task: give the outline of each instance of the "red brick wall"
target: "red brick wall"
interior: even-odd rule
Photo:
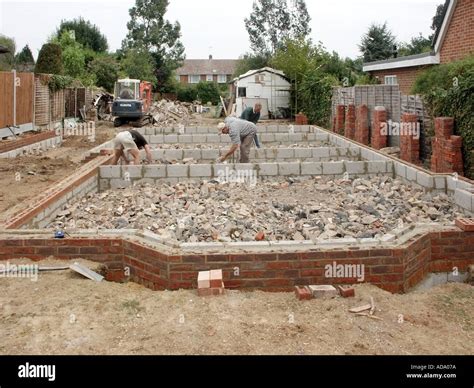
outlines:
[[[411,67],[405,68],[376,71],[370,72],[374,77],[378,77],[381,84],[384,84],[385,80],[385,76],[397,76],[398,81],[400,88],[401,93],[405,95],[411,95],[411,90],[417,77],[421,72],[427,68],[426,66],[423,67]]]
[[[72,238],[63,240],[26,238],[8,239],[0,239],[0,261],[17,259],[26,257],[38,261],[52,256],[62,260],[72,260],[81,258],[105,264],[113,268],[130,268],[132,280],[154,290],[171,290],[196,288],[198,271],[223,268],[226,287],[232,289],[262,289],[268,291],[290,291],[296,285],[341,284],[357,284],[357,279],[326,279],[325,274],[325,266],[334,264],[365,265],[365,282],[370,283],[393,293],[405,292],[420,282],[429,272],[451,272],[456,267],[461,272],[466,272],[469,265],[474,264],[474,233],[463,232],[459,228],[452,231],[426,234],[412,239],[399,248],[387,249],[352,249],[295,253],[233,254],[169,255],[137,243],[116,238],[104,239],[76,239]]]
[[[458,0],[457,5],[450,23],[444,42],[441,48],[440,58],[442,64],[451,62],[462,59],[474,52],[474,0]]]
[[[56,137],[56,133],[53,131],[46,131],[48,132],[43,132],[39,134],[29,136],[25,136],[17,140],[0,143],[0,153],[4,153],[24,147],[50,139]]]

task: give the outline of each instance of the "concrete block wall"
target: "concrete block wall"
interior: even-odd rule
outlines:
[[[11,159],[16,158],[20,156],[31,154],[37,154],[59,146],[62,144],[62,140],[61,136],[57,136],[36,143],[27,145],[16,149],[5,152],[0,154],[0,159]]]
[[[99,190],[118,189],[128,187],[136,183],[146,183],[159,184],[160,182],[173,183],[190,180],[226,180],[230,176],[229,180],[240,179],[245,183],[253,179],[263,178],[268,179],[289,176],[328,176],[341,179],[347,174],[352,178],[367,176],[387,175],[394,176],[394,166],[392,161],[366,161],[360,162],[340,161],[338,162],[292,162],[237,164],[207,164],[185,165],[152,165],[130,166],[102,166],[99,170]]]
[[[73,200],[76,200],[84,197],[90,193],[98,192],[98,180],[96,176],[93,176],[76,187],[72,187],[59,199],[51,203],[47,206],[29,222],[21,227],[24,229],[31,229],[36,228],[41,229],[46,227],[50,222],[56,218],[57,214],[63,210],[64,205]]]
[[[148,136],[180,134],[183,135],[211,135],[218,134],[217,127],[203,127],[181,126],[175,126],[164,128],[156,127],[147,127],[139,129],[142,134]],[[287,125],[257,125],[259,134],[272,134],[279,133],[283,134],[287,133],[313,133],[314,129],[312,126],[306,125],[296,125],[291,124]]]
[[[351,160],[360,160],[360,150],[353,148],[331,147],[321,147],[319,148],[282,148],[252,149],[250,153],[250,159],[254,162],[279,162],[300,160],[301,161],[328,161]],[[160,149],[152,151],[153,160],[160,161],[158,160],[179,161],[191,158],[198,162],[205,163],[213,163],[221,154],[221,150],[217,149],[201,150],[203,149],[187,149],[175,150]],[[146,157],[144,152],[141,152],[141,157],[144,161]]]

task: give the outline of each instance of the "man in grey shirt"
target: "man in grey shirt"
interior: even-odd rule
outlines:
[[[227,153],[218,160],[222,163],[230,157],[240,148],[240,155],[241,153],[240,163],[249,163],[249,158],[250,150],[254,140],[254,138],[257,133],[257,126],[250,122],[232,117],[227,117],[225,122],[218,125],[218,130],[223,134],[227,134],[231,137],[232,146],[228,153]]]

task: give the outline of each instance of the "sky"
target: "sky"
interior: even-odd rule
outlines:
[[[430,28],[437,6],[445,0],[306,0],[311,19],[312,37],[314,42],[321,42],[330,51],[337,51],[340,56],[355,58],[359,56],[358,44],[371,23],[382,23],[386,22],[399,41],[407,41],[421,33],[426,36],[432,33]],[[81,16],[99,27],[102,33],[106,35],[111,51],[118,49],[127,33],[128,11],[134,4],[135,0],[87,0],[83,1],[65,0],[0,0],[0,34],[15,38],[18,51],[28,43],[36,59],[41,47],[58,27],[62,19],[70,20]],[[215,59],[235,59],[246,52],[250,51],[250,44],[243,20],[251,14],[253,0],[169,0],[169,6],[166,18],[171,21],[179,21],[182,28],[182,39],[188,59],[207,58],[211,53]]]

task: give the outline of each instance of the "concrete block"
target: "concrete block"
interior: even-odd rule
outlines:
[[[277,152],[277,159],[279,160],[294,159],[294,150],[292,149],[278,149]]]
[[[222,142],[223,142],[220,138],[229,140],[229,136],[225,135],[214,134],[210,135],[206,135],[206,136],[205,140],[200,142],[200,144],[206,144],[204,143],[213,144],[218,144]]]
[[[302,163],[301,164],[301,175],[306,176],[317,176],[322,175],[323,171],[322,163],[318,162],[304,162]]]
[[[294,134],[289,134],[288,139],[290,142],[294,143],[298,143],[303,141],[304,135],[301,133],[296,133]]]
[[[178,138],[179,143],[184,144],[192,144],[193,142],[193,135],[179,135]]]
[[[370,161],[368,162],[367,163],[367,172],[371,174],[383,173],[387,172],[387,165],[385,162],[381,161]]]
[[[362,175],[366,173],[367,171],[367,162],[355,162],[348,161],[344,162],[345,167],[345,171],[350,175]]]
[[[431,190],[432,189],[434,188],[435,184],[434,179],[430,174],[419,171],[417,173],[417,183],[423,187]]]
[[[189,166],[187,165],[168,165],[167,168],[167,177],[170,178],[178,178],[189,177]]]
[[[312,293],[314,298],[321,299],[331,299],[336,297],[339,295],[338,291],[335,287],[331,286],[310,286],[309,288]]]
[[[143,177],[143,165],[134,165],[130,166],[123,166],[122,169],[122,176],[124,179],[139,178]]]
[[[473,199],[474,195],[471,193],[461,189],[457,189],[455,192],[454,199],[456,205],[460,206],[460,207],[469,211],[473,211]]]
[[[154,136],[150,136],[150,144],[155,145],[166,143],[165,140],[165,136],[163,135],[152,135]],[[176,140],[175,143],[177,142]]]
[[[105,191],[110,189],[110,180],[108,179],[100,179],[99,182],[99,191]]]
[[[183,159],[186,159],[191,158],[197,161],[201,161],[202,159],[202,151],[198,149],[190,149],[186,150],[183,150]]]
[[[440,190],[446,190],[446,178],[442,177],[434,177],[434,185],[435,189]]]
[[[178,143],[178,135],[172,134],[168,135],[165,135],[164,138],[164,143],[167,144],[174,144]],[[189,136],[188,134],[187,136]]]
[[[400,162],[395,162],[395,176],[398,177],[405,178],[406,180],[406,165]]]
[[[207,136],[209,136],[210,135],[202,134],[198,134],[200,135],[195,134],[191,136],[193,137],[193,143],[198,144],[205,144],[207,140]]]
[[[260,137],[261,142],[265,143],[274,143],[276,141],[275,138],[275,134],[263,133]]]
[[[417,176],[418,170],[414,168],[407,166],[406,167],[406,179],[413,182],[417,180]]]
[[[265,158],[268,160],[276,160],[277,154],[277,149],[273,148],[269,148],[271,149],[264,149],[265,153]]]
[[[166,166],[164,165],[145,165],[144,168],[144,178],[149,178],[153,179],[160,178],[165,178],[166,176]]]
[[[189,175],[191,178],[196,177],[207,178],[211,178],[212,176],[212,165],[198,164],[196,165],[190,165],[189,168]]]
[[[280,176],[299,176],[301,173],[300,163],[278,163],[279,173]]]
[[[164,159],[171,160],[180,160],[184,159],[183,154],[184,156],[184,151],[182,150],[165,150],[164,155]]]
[[[101,166],[99,170],[99,177],[102,178],[120,178],[121,176],[121,170],[120,166]]]
[[[323,171],[323,175],[339,175],[344,173],[344,162],[340,161],[342,162],[330,162],[322,163]]]
[[[252,159],[256,159],[265,160],[266,158],[265,154],[265,150],[263,149],[252,149],[250,154],[250,158]]]
[[[212,161],[216,160],[219,156],[219,150],[202,150],[202,160],[206,161],[208,160],[212,160]]]
[[[314,159],[319,160],[323,158],[329,158],[330,154],[330,148],[325,147],[323,148],[318,148],[312,149],[312,154]]]
[[[259,172],[259,176],[277,176],[278,174],[278,164],[276,163],[262,163],[260,164],[259,165],[260,168]]]
[[[311,159],[313,156],[313,150],[311,149],[296,149],[295,148],[294,153],[295,158],[300,159]]]
[[[132,185],[132,181],[126,181],[122,179],[111,179],[110,182],[110,189],[113,190],[122,189],[133,186]]]

